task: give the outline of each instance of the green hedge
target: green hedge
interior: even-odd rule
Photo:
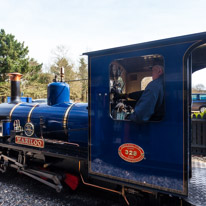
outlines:
[[[192,120],[193,119],[206,119],[206,111],[202,112],[204,113],[196,112],[191,115]]]

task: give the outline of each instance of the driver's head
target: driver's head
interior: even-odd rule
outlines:
[[[164,73],[164,69],[163,66],[159,65],[154,65],[152,68],[152,76],[153,80],[157,79],[158,78]]]

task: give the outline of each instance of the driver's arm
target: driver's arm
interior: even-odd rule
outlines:
[[[154,114],[156,105],[158,100],[161,88],[162,88],[161,85],[156,84],[156,82],[151,82],[147,87],[143,93],[139,100],[136,104],[134,110],[134,112],[130,115],[129,119],[132,121],[139,122],[144,122],[149,121],[149,120],[153,114]]]

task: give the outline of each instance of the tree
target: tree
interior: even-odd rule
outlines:
[[[69,60],[65,57],[60,57],[62,58],[57,58],[55,63],[51,66],[51,72],[59,77],[60,75],[60,68],[63,67],[64,67],[65,75],[65,81],[69,83],[70,89],[70,99],[75,100],[79,100],[81,97],[81,86],[80,82],[73,82],[74,79],[75,81],[78,77],[78,75],[74,70],[74,65],[69,63]],[[59,81],[59,78],[58,79]]]
[[[1,75],[0,77],[0,81],[5,81],[6,77],[7,78],[6,74],[12,72],[16,72],[25,73],[28,71],[29,65],[29,58],[27,57],[29,50],[27,49],[29,48],[24,46],[24,42],[22,43],[18,42],[12,34],[6,34],[4,30],[2,28],[0,31],[0,71]]]
[[[23,74],[23,76],[21,86],[21,90],[23,91],[25,96],[29,96],[34,97],[36,91],[30,86],[34,84],[37,85],[35,86],[40,88],[38,91],[40,91],[42,87],[43,88],[45,88],[45,86],[40,84],[37,86],[38,82],[37,81],[39,78],[40,74],[42,74],[42,64],[40,64],[32,58],[30,59],[28,56],[29,50],[27,49],[29,48],[24,46],[24,42],[22,43],[18,42],[12,34],[6,34],[4,30],[2,28],[0,31],[0,96],[2,97],[9,96],[10,94],[10,88],[9,90],[10,84],[5,80],[9,79],[7,74],[13,72],[18,72],[22,74]],[[41,92],[42,95],[45,92]]]
[[[55,62],[59,61],[60,59],[64,58],[69,60],[68,55],[69,57],[68,52],[69,54],[69,48],[65,47],[67,46],[61,45],[57,45],[59,46],[56,46],[55,50],[52,50],[53,57]]]
[[[85,59],[83,58],[80,59],[79,73],[79,77],[81,80],[81,85],[82,89],[81,94],[81,101],[85,102],[89,99],[87,99],[88,89],[88,80],[87,82],[88,77],[88,73],[87,64],[85,63]]]
[[[24,96],[31,97],[34,99],[45,98],[47,97],[47,84],[41,84],[37,82],[33,81],[35,82],[32,82],[32,84],[27,84],[25,87],[23,84],[22,89],[21,91],[24,93]]]
[[[38,83],[44,84],[48,84],[51,83],[54,78],[53,78],[52,74],[48,73],[41,73],[40,75],[39,73],[38,80],[37,79]]]
[[[205,86],[202,84],[198,84],[194,86],[193,85],[193,89],[199,91],[204,91],[205,90]]]
[[[0,82],[0,103],[3,102],[7,101],[6,100],[6,97],[9,96],[10,96],[10,83],[8,82]]]
[[[38,80],[40,74],[42,74],[42,65],[44,64],[39,64],[37,61],[32,58],[29,60],[28,69],[27,67],[27,71],[28,72],[24,73],[23,78],[25,80],[28,82],[34,81]]]
[[[73,69],[74,65],[73,67],[73,64],[69,64],[68,60],[66,58],[62,57],[63,58],[56,60],[58,61],[54,63],[51,67],[51,72],[56,75],[59,76],[60,72],[60,68],[63,67],[65,72],[65,79],[66,81],[73,80],[75,79],[76,75]]]
[[[68,55],[69,49],[63,45],[58,45],[55,50],[52,51],[54,62],[50,69],[51,73],[55,74],[55,75],[59,76],[60,72],[60,68],[63,67],[64,67],[65,71],[65,80],[67,81],[75,79],[76,75],[74,71],[74,65],[70,59],[69,59]]]

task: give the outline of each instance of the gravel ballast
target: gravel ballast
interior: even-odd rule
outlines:
[[[72,191],[65,185],[61,193],[58,193],[53,189],[45,185],[22,174],[17,173],[16,170],[10,169],[5,173],[0,173],[0,206],[45,206],[81,206],[79,205],[88,206],[99,206],[106,205],[117,206],[121,205],[119,199],[121,199],[120,195],[115,195],[104,191],[95,189],[81,185],[76,191]]]

